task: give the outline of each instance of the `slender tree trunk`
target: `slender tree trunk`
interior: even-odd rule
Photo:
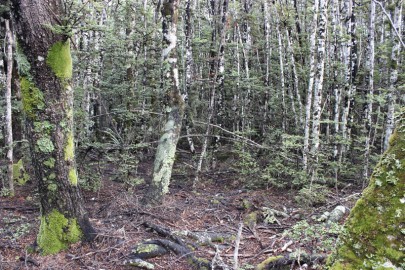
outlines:
[[[189,100],[190,93],[192,89],[193,65],[192,43],[193,35],[193,30],[192,32],[193,24],[193,19],[192,14],[193,12],[191,4],[191,0],[187,0],[186,3],[185,20],[184,18],[185,30],[185,37],[186,57],[185,62],[186,60],[185,67],[185,82],[184,91],[183,95],[185,96],[185,100],[188,104],[186,108],[185,117],[186,131],[187,135],[190,135],[193,121],[191,106],[190,99]],[[195,148],[194,143],[192,137],[188,136],[187,138],[191,152],[195,154]]]
[[[23,107],[27,120],[27,129],[34,172],[33,178],[38,181],[41,207],[41,223],[37,239],[38,246],[43,254],[50,254],[55,253],[82,239],[91,241],[95,236],[95,232],[89,221],[78,186],[78,178],[76,169],[73,121],[73,90],[71,86],[72,68],[72,61],[70,53],[70,44],[67,34],[61,34],[51,30],[49,26],[65,29],[60,23],[64,17],[62,1],[54,0],[46,2],[38,0],[13,0],[13,7],[14,23],[18,36],[18,40],[28,63],[20,64],[21,87]],[[22,68],[28,64],[31,68]]]
[[[315,73],[315,55],[316,57],[315,51],[316,41],[317,25],[318,11],[319,1],[315,0],[312,9],[313,16],[312,18],[310,40],[310,66],[308,86],[307,93],[306,101],[305,118],[304,135],[303,158],[303,167],[306,172],[308,165],[309,141],[310,135],[311,111],[312,105],[313,89]]]
[[[375,21],[376,5],[374,1],[370,1],[370,18],[368,30],[367,51],[366,58],[367,56],[366,65],[366,72],[365,94],[366,98],[365,111],[364,121],[365,139],[364,160],[363,175],[363,187],[365,182],[369,177],[369,170],[370,148],[371,135],[372,119],[373,106],[374,84],[374,52],[375,30]]]
[[[5,95],[6,105],[6,117],[5,115],[6,129],[5,144],[7,151],[7,163],[8,161],[7,171],[8,187],[10,194],[10,196],[14,196],[14,190],[13,167],[13,140],[12,117],[12,101],[11,97],[12,93],[11,91],[12,85],[13,57],[13,36],[10,24],[10,20],[6,19],[5,22],[6,33],[7,53],[7,64],[6,87]]]
[[[390,65],[390,71],[389,86],[387,98],[388,102],[388,107],[386,123],[384,138],[384,150],[388,149],[389,140],[394,128],[394,116],[395,108],[398,92],[397,88],[398,76],[398,71],[399,57],[401,50],[401,44],[396,32],[401,33],[402,15],[402,4],[397,5],[394,0],[395,7],[392,15],[393,21],[393,27],[397,30],[391,29],[391,37],[393,41],[393,44],[391,52]]]
[[[180,92],[179,83],[179,77],[177,65],[177,54],[176,50],[177,40],[177,28],[179,0],[163,0],[161,9],[162,17],[163,46],[162,55],[162,67],[161,88],[166,94],[166,105],[167,119],[164,130],[159,142],[155,158],[152,180],[148,190],[143,199],[144,203],[151,204],[156,204],[161,202],[164,196],[168,191],[173,166],[175,158],[176,147],[180,134],[184,111],[185,102],[183,97]]]
[[[326,0],[320,0],[319,5],[320,13],[318,25],[318,38],[317,61],[317,68],[315,81],[314,98],[314,103],[313,105],[314,109],[313,114],[312,137],[312,141],[311,154],[314,160],[312,168],[312,179],[315,177],[318,160],[318,154],[320,142],[320,126],[321,112],[322,98],[323,86],[325,63],[326,40],[327,28],[327,7]]]

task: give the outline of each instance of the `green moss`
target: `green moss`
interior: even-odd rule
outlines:
[[[55,209],[50,213],[41,217],[41,223],[38,235],[37,240],[38,245],[43,255],[54,254],[58,252],[67,248],[71,244],[80,241],[82,234],[81,230],[76,220],[77,219],[69,219]]]
[[[69,132],[67,139],[67,142],[64,151],[64,156],[66,161],[73,161],[74,159],[74,141],[73,132]]]
[[[250,228],[253,228],[256,224],[257,223],[258,215],[257,211],[256,211],[249,213],[244,219],[244,224]]]
[[[330,261],[331,269],[335,270],[346,269],[392,269],[399,268],[405,261],[405,235],[401,233],[401,229],[405,223],[405,200],[404,196],[405,184],[405,109],[403,109],[400,115],[396,130],[390,139],[390,146],[386,153],[384,153],[371,178],[369,186],[365,190],[361,199],[357,202],[350,215],[348,220],[345,225],[346,229],[346,233],[340,236],[340,244],[334,257]],[[386,265],[392,265],[387,268]]]
[[[20,185],[24,185],[30,178],[28,174],[25,170],[23,165],[23,161],[21,158],[17,163],[13,164],[13,181],[19,184]]]
[[[278,260],[284,257],[282,256],[273,256],[269,257],[256,266],[255,270],[262,270],[266,269],[266,267],[268,264]]]
[[[78,182],[78,179],[76,169],[73,168],[69,170],[69,180],[72,185],[76,186]]]
[[[47,137],[43,137],[39,139],[36,144],[38,148],[38,150],[44,153],[50,153],[54,150],[54,146],[51,140]]]
[[[45,105],[44,100],[43,93],[30,81],[25,77],[22,77],[20,83],[21,88],[22,98],[23,109],[27,116],[31,118],[35,118],[36,112],[43,109]]]
[[[70,44],[68,40],[64,42],[57,42],[49,49],[46,62],[51,68],[54,73],[58,78],[62,80],[69,79],[72,77],[72,62],[70,48]]]
[[[49,173],[48,180],[52,180],[56,179],[56,174],[55,173],[51,173],[50,175]]]
[[[132,251],[132,253],[139,255],[140,254],[147,254],[151,253],[155,251],[158,251],[161,247],[159,245],[155,244],[138,244]]]
[[[44,164],[44,165],[50,168],[54,168],[55,164],[55,159],[51,157],[42,163]]]

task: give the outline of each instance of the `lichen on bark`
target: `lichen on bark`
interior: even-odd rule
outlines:
[[[55,209],[48,214],[41,217],[41,223],[39,232],[37,238],[37,242],[41,252],[44,255],[54,254],[58,252],[67,248],[71,244],[79,241],[82,237],[82,233],[76,219],[72,218],[68,218]]]
[[[363,193],[362,198],[357,202],[350,215],[345,225],[345,233],[340,236],[339,245],[337,251],[329,259],[330,269],[336,270],[343,269],[404,269],[405,265],[405,107],[400,113],[397,128],[390,140],[390,145],[387,151],[383,155],[372,176],[369,185]]]

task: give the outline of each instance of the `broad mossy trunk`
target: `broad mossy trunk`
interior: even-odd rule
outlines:
[[[341,235],[337,251],[329,259],[330,269],[337,270],[343,269],[347,270],[354,269],[405,269],[405,107],[400,113],[396,131],[391,137],[389,147],[382,157],[371,178],[369,185],[364,191],[362,198],[357,202],[350,215],[345,225],[345,233]]]
[[[37,182],[41,205],[41,224],[37,239],[38,246],[42,254],[52,254],[66,248],[72,243],[82,240],[92,240],[95,236],[95,232],[90,223],[83,205],[83,201],[78,186],[78,179],[75,159],[73,109],[73,90],[71,86],[72,72],[72,62],[68,32],[64,33],[65,26],[59,24],[64,16],[63,2],[59,0],[40,1],[36,0],[13,0],[13,15],[18,39],[22,102],[26,120],[27,137],[29,141],[34,175],[30,177]]]

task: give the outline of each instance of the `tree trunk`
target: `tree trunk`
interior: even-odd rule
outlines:
[[[303,157],[303,167],[306,172],[308,165],[309,142],[310,132],[311,113],[313,92],[313,88],[315,73],[315,49],[316,41],[317,25],[318,9],[318,5],[319,1],[315,0],[312,9],[313,15],[311,27],[310,44],[310,64],[309,62],[310,68],[309,79],[307,93],[305,115],[304,136]]]
[[[20,69],[23,110],[26,116],[26,130],[28,135],[34,172],[33,176],[38,182],[41,206],[41,224],[37,238],[37,242],[42,253],[47,254],[55,253],[80,240],[92,240],[95,236],[95,232],[89,221],[78,186],[78,179],[75,161],[75,153],[73,129],[73,90],[71,86],[72,68],[72,62],[68,37],[71,34],[66,26],[61,24],[64,15],[62,2],[57,0],[45,2],[41,0],[13,0],[13,7],[14,23],[18,36],[18,40],[25,58],[24,63],[19,64]]]
[[[390,74],[388,94],[388,108],[384,138],[384,150],[387,149],[389,142],[389,138],[393,132],[394,126],[394,117],[395,107],[397,96],[398,69],[400,50],[401,52],[401,44],[399,39],[396,34],[394,28],[391,31],[391,38],[394,40],[391,52],[390,67]],[[401,33],[402,15],[402,5],[395,5],[393,13],[393,26],[397,32]]]
[[[323,86],[325,63],[326,40],[327,24],[327,5],[325,0],[320,0],[319,6],[320,12],[318,26],[318,38],[317,61],[317,68],[315,80],[314,99],[313,105],[314,109],[313,111],[312,140],[311,154],[314,160],[312,168],[312,181],[314,178],[316,173],[316,169],[318,161],[318,154],[320,142],[320,126],[321,112],[322,98]]]
[[[362,199],[358,200],[349,217],[345,224],[346,229],[344,234],[340,235],[339,245],[336,252],[329,258],[329,262],[332,266],[328,269],[334,270],[343,269],[349,270],[360,269],[402,269],[405,256],[404,248],[405,236],[403,229],[403,224],[405,224],[405,215],[403,212],[405,201],[404,191],[405,189],[405,108],[403,108],[400,114],[397,128],[389,142],[389,147],[382,157],[373,174],[370,180],[370,184],[363,193]]]
[[[373,106],[374,84],[374,57],[375,23],[375,19],[376,5],[374,1],[370,1],[370,17],[368,33],[367,48],[366,72],[365,93],[366,98],[365,111],[364,121],[365,139],[364,160],[363,175],[363,182],[368,179],[369,175],[369,169],[370,147],[371,136],[372,116]]]
[[[6,105],[6,117],[5,115],[6,129],[5,144],[7,151],[7,160],[8,164],[7,169],[8,189],[9,189],[10,196],[14,196],[14,190],[13,167],[13,140],[12,117],[12,104],[11,93],[12,83],[13,61],[13,36],[10,24],[10,20],[6,18],[5,23],[6,32],[7,52],[7,64],[6,87],[5,95]]]
[[[166,104],[167,120],[165,125],[163,134],[160,138],[155,158],[152,181],[147,192],[142,201],[147,204],[157,204],[161,202],[164,194],[168,193],[168,189],[175,157],[176,148],[180,133],[184,111],[184,99],[180,92],[179,85],[179,77],[177,65],[177,51],[176,53],[178,10],[179,0],[163,0],[161,11],[162,15],[163,48],[162,53],[162,69],[161,88],[166,94]]]

